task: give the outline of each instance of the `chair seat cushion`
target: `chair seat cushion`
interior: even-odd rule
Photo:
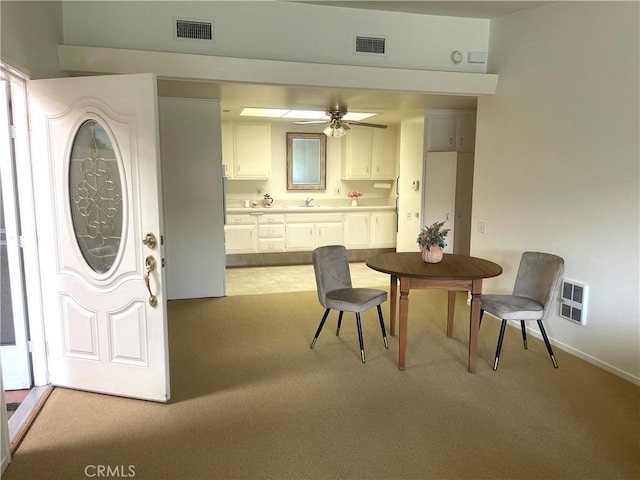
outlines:
[[[484,311],[504,320],[537,320],[542,319],[543,313],[543,305],[529,298],[520,296],[508,295],[493,295],[481,295],[481,307]]]
[[[363,288],[346,288],[331,291],[326,294],[327,308],[343,311],[354,312],[363,312],[386,301],[387,299],[387,292],[379,289]]]

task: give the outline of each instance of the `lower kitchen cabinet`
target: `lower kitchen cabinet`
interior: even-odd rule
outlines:
[[[371,212],[371,225],[370,248],[391,248],[396,246],[396,234],[397,230],[396,225],[396,221],[397,221],[395,212]]]
[[[369,248],[370,242],[370,212],[363,212],[361,213],[346,213],[344,217],[344,230],[345,246],[349,249],[356,249]]]
[[[226,254],[252,253],[258,253],[258,244],[257,225],[227,225],[225,228],[225,236]]]

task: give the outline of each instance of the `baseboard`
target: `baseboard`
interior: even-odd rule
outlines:
[[[226,268],[239,267],[272,266],[299,265],[307,265],[312,263],[312,251],[306,251],[304,252],[285,252],[263,253],[239,254],[226,254]],[[377,249],[347,249],[348,262],[363,262],[375,255],[388,252],[394,252],[396,248],[381,248]]]
[[[549,340],[552,345],[564,351],[585,361],[636,385],[640,386],[640,378],[630,374],[622,370],[599,359],[555,339],[549,336]],[[540,332],[527,326],[527,333],[535,337],[540,340],[543,340]],[[508,321],[509,325],[520,330],[520,323],[517,321]]]

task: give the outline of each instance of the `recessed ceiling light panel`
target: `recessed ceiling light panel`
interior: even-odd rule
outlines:
[[[283,109],[259,108],[245,107],[240,111],[240,116],[250,116],[261,117],[278,118],[283,116],[283,115],[290,110]]]

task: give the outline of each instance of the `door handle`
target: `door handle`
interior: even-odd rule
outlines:
[[[148,256],[145,260],[145,276],[144,278],[146,287],[149,293],[149,303],[152,307],[156,307],[158,303],[157,298],[152,292],[150,285],[150,273],[155,270],[157,266],[157,262],[153,256]]]
[[[157,244],[157,240],[154,234],[152,233],[147,233],[144,239],[143,240],[143,244],[149,248],[154,250]]]

